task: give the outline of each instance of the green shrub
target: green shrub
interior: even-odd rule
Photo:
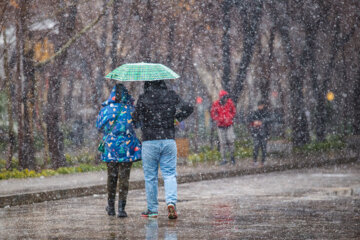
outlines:
[[[213,162],[218,161],[221,159],[221,155],[219,151],[215,150],[212,150],[206,147],[204,149],[203,147],[203,152],[192,154],[188,156],[188,161],[192,163],[193,164],[208,162]]]
[[[58,173],[62,174],[66,174],[75,173],[75,167],[63,167],[59,168],[55,171]]]
[[[241,141],[236,141],[235,144],[235,158],[247,158],[252,156],[253,148],[253,144],[251,140],[243,140]]]
[[[18,178],[38,177],[42,176],[41,175],[41,173],[38,173],[33,170],[30,170],[26,169],[22,171],[20,171],[16,169],[7,171],[7,170],[4,169],[0,171],[0,179]]]
[[[142,162],[140,161],[136,161],[138,162],[134,162],[132,165],[133,168],[142,168]]]
[[[54,170],[50,169],[45,169],[41,171],[41,176],[45,176],[44,177],[56,175],[58,173]]]
[[[65,155],[66,162],[71,166],[73,166],[81,164],[94,164],[95,162],[95,155],[94,153],[90,153],[87,151],[85,151],[83,152],[73,156],[67,153]]]
[[[188,161],[192,163],[194,165],[197,163],[201,162],[201,158],[200,158],[199,154],[195,154],[197,153],[193,154],[190,154],[188,157]]]
[[[4,159],[0,159],[0,169],[6,168],[6,160]]]
[[[249,147],[238,147],[237,149],[236,147],[235,154],[234,153],[235,157],[236,158],[247,158],[252,156],[253,149]]]
[[[67,153],[65,155],[65,159],[68,165],[69,164],[71,166],[75,164],[75,162],[71,155]]]
[[[187,160],[193,164],[201,163],[206,162],[212,162],[219,161],[221,160],[221,156],[220,152],[215,149],[211,149],[210,146],[201,146],[198,153],[194,153],[189,155]],[[235,158],[247,158],[252,156],[252,142],[249,140],[244,140],[240,141],[236,141],[235,144],[235,153],[234,151]]]
[[[18,160],[19,159],[17,159],[14,157],[13,157],[10,165],[10,169],[17,169],[19,167]],[[5,169],[6,167],[7,160],[4,159],[0,159],[0,169]]]
[[[73,167],[63,167],[56,169],[58,170],[46,169],[42,170],[39,172],[35,172],[34,170],[30,170],[26,169],[22,171],[16,170],[18,169],[11,170],[1,169],[0,172],[0,179],[19,178],[38,177],[45,176],[43,177],[51,176],[59,174],[67,174],[83,172],[96,171],[106,170],[106,164],[93,165],[87,164],[80,164],[79,166]]]
[[[311,152],[328,151],[334,149],[341,149],[345,147],[346,145],[343,139],[344,138],[342,138],[338,136],[331,136],[326,139],[326,140],[319,142],[321,141],[312,141],[312,142],[301,147],[298,147],[293,150],[297,153],[307,153]]]
[[[38,133],[40,132],[35,132],[34,135],[34,146],[37,152],[38,151],[42,151],[44,148],[44,138],[43,134]]]

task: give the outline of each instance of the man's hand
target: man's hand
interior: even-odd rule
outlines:
[[[174,121],[174,125],[177,126],[181,123],[176,119]]]
[[[262,121],[256,120],[253,122],[253,125],[256,127],[260,127],[262,125]]]

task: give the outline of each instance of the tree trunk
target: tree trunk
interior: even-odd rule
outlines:
[[[357,78],[355,83],[353,99],[353,109],[354,115],[353,130],[353,134],[356,135],[360,135],[360,93],[360,50],[358,53],[358,65]]]
[[[96,109],[99,110],[101,106],[100,105],[103,90],[104,84],[104,78],[106,67],[107,60],[106,52],[107,38],[107,34],[108,18],[107,16],[104,20],[100,42],[100,47],[99,51],[100,59],[98,67],[97,76],[95,82],[93,105],[96,106]],[[106,5],[106,1],[104,0],[103,4],[105,9]]]
[[[10,74],[8,62],[8,48],[5,30],[5,28],[3,33],[4,49],[4,57],[3,61],[4,65],[5,77],[6,92],[8,100],[7,103],[8,123],[8,132],[9,148],[7,156],[6,169],[9,169],[11,165],[12,159],[14,153],[15,143],[15,136],[13,128],[13,119],[12,102],[11,91]]]
[[[288,19],[284,18],[280,18],[274,7],[270,6],[271,10],[271,14],[273,19],[283,41],[286,54],[289,60],[290,74],[289,73],[290,91],[291,124],[292,132],[292,141],[294,146],[301,146],[309,142],[310,138],[309,134],[308,125],[304,109],[304,98],[302,90],[303,90],[303,78],[304,68],[300,69],[296,66],[294,52],[291,42],[288,23],[287,24]],[[300,63],[304,62],[305,53],[304,50],[300,60]],[[301,63],[299,67],[304,67]]]
[[[61,118],[61,103],[57,102],[60,98],[61,92],[61,76],[62,75],[58,74],[63,72],[63,67],[66,60],[67,54],[67,49],[65,49],[63,54],[62,54],[54,60],[54,66],[56,66],[56,71],[53,69],[51,73],[52,75],[49,80],[48,105],[46,122],[47,124],[47,135],[49,146],[49,151],[53,166],[55,169],[61,167],[66,166],[66,163],[64,153],[64,137],[59,125]],[[77,0],[74,0],[70,7],[68,14],[61,15],[59,30],[60,33],[57,45],[57,49],[64,45],[68,39],[72,36],[75,31],[75,24],[77,12]]]
[[[112,17],[113,17],[112,34],[111,51],[110,55],[112,60],[111,70],[113,70],[117,67],[119,63],[118,62],[117,52],[118,48],[117,47],[119,38],[120,28],[119,24],[120,22],[119,14],[120,2],[121,1],[117,0],[114,3]]]
[[[336,63],[336,58],[339,51],[351,38],[355,32],[355,27],[352,27],[349,33],[345,35],[341,33],[340,24],[340,18],[337,16],[335,26],[335,31],[330,51],[330,59],[326,68],[324,81],[319,85],[319,89],[317,95],[316,122],[317,120],[317,130],[316,132],[318,140],[324,140],[326,133],[327,114],[326,107],[326,95],[329,90],[328,87],[331,81],[332,73]]]
[[[262,15],[263,1],[261,0],[257,0],[250,3],[254,5],[246,5],[240,4],[240,13],[243,19],[243,27],[242,31],[243,37],[243,53],[242,57],[237,73],[234,86],[230,92],[235,104],[237,104],[239,98],[242,90],[244,82],[246,78],[248,66],[250,65],[253,54],[257,36],[259,24],[261,20]]]
[[[167,57],[166,62],[168,66],[168,67],[172,68],[173,66],[173,58],[174,56],[173,51],[174,46],[175,28],[175,21],[172,17],[169,22],[169,34],[167,43],[168,47],[168,53]]]
[[[36,165],[35,160],[34,134],[34,124],[33,117],[35,102],[35,71],[33,58],[34,54],[32,41],[27,32],[27,38],[25,42],[25,47],[24,51],[23,62],[24,74],[26,83],[24,87],[24,130],[23,128],[24,134],[24,159],[25,164],[22,168],[35,169]]]
[[[71,74],[70,76],[72,80],[70,80],[68,87],[67,93],[64,97],[64,105],[65,117],[65,121],[67,121],[71,120],[73,112],[72,109],[73,96],[74,82],[76,82],[72,79],[77,79],[75,75],[76,74]]]
[[[146,62],[151,62],[151,39],[149,39],[150,35],[150,28],[152,24],[153,18],[153,11],[151,3],[151,1],[149,0],[146,1],[146,5],[142,18],[142,23],[141,32],[142,36],[141,39],[142,39],[139,53],[141,61]]]
[[[322,119],[322,115],[318,113],[319,108],[318,104],[320,99],[321,101],[321,96],[319,87],[321,83],[318,82],[318,79],[315,66],[316,66],[315,50],[315,43],[317,27],[304,27],[306,28],[305,33],[305,43],[307,50],[307,56],[308,64],[310,65],[310,69],[309,70],[312,88],[314,96],[316,100],[316,109],[314,117],[315,117],[315,122],[314,127],[318,142],[324,140],[325,136],[325,119]]]
[[[325,109],[326,101],[326,94],[328,90],[328,86],[331,79],[332,73],[333,68],[334,68],[338,45],[339,45],[340,24],[340,20],[338,17],[335,24],[335,31],[331,46],[330,53],[330,59],[327,67],[325,73],[325,78],[322,83],[318,84],[318,88],[316,97],[317,103],[315,115],[316,123],[316,133],[318,141],[322,141],[325,139],[326,123],[327,120],[326,115],[326,107]]]
[[[49,88],[49,79],[45,78],[43,82],[44,86],[44,91],[41,92],[40,101],[40,107],[39,118],[42,135],[44,139],[44,164],[43,168],[47,168],[51,165],[51,161],[49,151],[49,145],[47,135],[46,113],[45,111],[48,104],[48,98],[47,100]]]
[[[223,18],[223,28],[224,30],[222,40],[222,47],[223,53],[222,58],[223,68],[222,85],[224,89],[228,92],[230,92],[231,86],[230,88],[231,72],[231,62],[230,43],[231,45],[230,37],[230,33],[229,33],[231,25],[230,15],[231,5],[231,1],[229,0],[224,0],[222,4]]]
[[[273,58],[273,46],[275,34],[274,33],[274,29],[270,29],[270,36],[268,46],[269,52],[265,51],[260,55],[260,63],[262,66],[262,73],[260,81],[260,87],[261,99],[266,102],[266,105],[269,106],[270,102],[269,95],[270,91],[271,73],[272,64]]]
[[[23,151],[24,153],[24,135],[23,131],[24,127],[23,118],[24,118],[23,113],[23,90],[21,72],[21,60],[23,52],[22,46],[23,38],[23,27],[22,29],[23,24],[22,22],[24,18],[23,14],[25,14],[23,7],[17,11],[18,16],[16,20],[16,44],[17,58],[15,78],[17,85],[16,97],[17,101],[17,107],[18,129],[18,157],[20,169],[25,167],[25,162]],[[21,6],[24,4],[22,2]]]
[[[22,168],[35,169],[36,165],[35,160],[34,132],[34,121],[33,117],[35,102],[35,79],[34,56],[34,46],[33,35],[28,27],[29,23],[28,16],[29,15],[28,10],[31,7],[29,2],[24,1],[21,5],[21,15],[22,31],[25,38],[22,43],[23,55],[22,61],[23,65],[23,72],[25,80],[24,85],[23,99],[24,115],[23,122],[24,126],[23,130],[24,134],[23,143],[23,160]]]

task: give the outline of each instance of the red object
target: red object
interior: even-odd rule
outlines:
[[[199,95],[196,99],[196,103],[199,104],[201,104],[203,101],[203,97],[202,99]]]
[[[232,100],[229,98],[225,104],[223,105],[220,104],[220,100],[215,101],[212,106],[211,111],[211,116],[214,121],[216,121],[218,127],[227,127],[232,125],[233,123],[233,117],[234,119],[236,113],[236,109],[234,104]],[[219,94],[219,98],[229,94],[225,90],[221,90]]]

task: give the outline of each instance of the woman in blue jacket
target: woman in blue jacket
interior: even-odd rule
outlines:
[[[133,162],[141,160],[141,144],[137,138],[132,125],[132,113],[134,110],[133,99],[130,95],[125,87],[121,84],[116,84],[112,90],[108,100],[104,102],[97,118],[96,126],[104,135],[103,139],[105,143],[105,149],[101,156],[102,161],[106,162],[108,175],[107,183],[108,197],[108,205],[106,208],[108,215],[113,216],[115,215],[115,201],[117,182],[119,178],[119,190],[118,213],[118,217],[127,217],[125,210],[126,201],[128,192],[130,171]]]

